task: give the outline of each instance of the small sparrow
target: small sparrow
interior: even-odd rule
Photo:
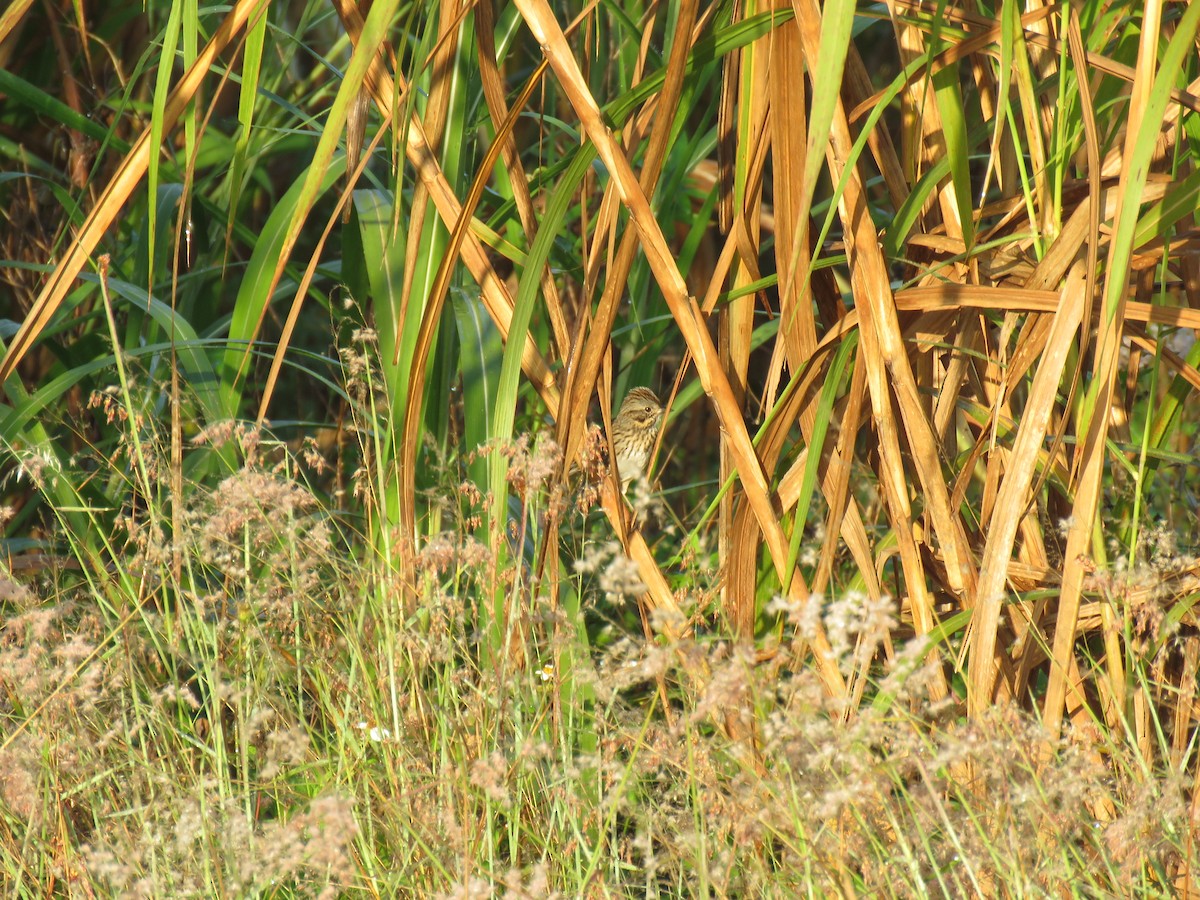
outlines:
[[[634,479],[646,476],[650,455],[661,424],[663,409],[655,393],[646,387],[635,387],[625,396],[617,416],[613,421],[613,445],[619,477],[623,486],[630,484]]]

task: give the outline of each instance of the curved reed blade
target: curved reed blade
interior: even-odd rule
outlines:
[[[974,595],[975,567],[960,517],[950,506],[949,494],[939,461],[937,442],[904,344],[885,260],[880,249],[879,237],[869,217],[863,186],[857,171],[837,163],[848,158],[853,145],[843,107],[839,104],[831,126],[830,143],[834,181],[846,181],[840,208],[846,233],[853,288],[862,320],[862,343],[873,411],[880,438],[881,476],[901,546],[906,546],[912,513],[905,487],[909,481],[900,452],[898,427],[903,426],[918,479],[929,507],[933,526],[946,557],[946,575],[953,591],[965,599]],[[818,52],[820,12],[814,2],[801,3],[799,21],[806,48],[810,54]],[[901,556],[911,563],[905,574],[907,586],[918,597],[926,596],[924,571],[914,547]],[[919,618],[928,625],[933,622],[932,608],[923,601]],[[901,415],[898,423],[893,413],[893,399]]]
[[[47,326],[91,256],[147,173],[151,157],[159,148],[152,146],[151,129],[147,127],[105,187],[96,205],[50,276],[14,338],[0,366],[0,384],[7,379]],[[184,74],[166,101],[162,118],[162,132],[167,134],[193,99],[217,57],[234,39],[264,0],[237,0],[194,63]]]
[[[1071,271],[1061,291],[1061,301],[1027,400],[1001,485],[995,511],[990,520],[980,568],[978,598],[971,624],[972,641],[968,677],[968,706],[970,714],[978,716],[991,704],[996,675],[997,636],[1012,552],[1019,524],[1029,507],[1031,490],[1039,460],[1038,452],[1048,432],[1062,375],[1090,299],[1086,296],[1083,265],[1078,263]]]

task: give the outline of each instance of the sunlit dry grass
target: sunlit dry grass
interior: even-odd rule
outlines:
[[[0,669],[9,727],[2,746],[3,873],[9,888],[39,884],[69,896],[344,896],[782,896],[786,895],[963,896],[1003,883],[1012,895],[1057,891],[1151,896],[1169,888],[1188,851],[1188,783],[1157,768],[1132,739],[1092,725],[1055,740],[1035,719],[1007,702],[970,721],[930,691],[942,674],[925,638],[898,639],[898,607],[854,592],[817,605],[778,598],[767,608],[782,624],[769,655],[709,632],[666,642],[638,637],[619,625],[644,587],[621,553],[589,543],[599,522],[563,512],[580,556],[569,577],[581,606],[563,610],[537,594],[520,564],[497,571],[495,555],[463,529],[479,511],[480,494],[465,484],[447,483],[446,531],[427,542],[415,567],[421,605],[404,612],[389,563],[368,554],[347,565],[341,528],[323,514],[298,474],[307,466],[285,455],[259,456],[259,435],[240,435],[247,461],[209,495],[197,490],[182,533],[169,546],[129,520],[122,566],[143,596],[112,595],[115,608],[95,608],[90,590],[51,572],[26,587],[7,579]],[[870,701],[851,714],[805,661],[805,643],[827,634],[834,661],[846,677],[870,663]],[[525,448],[509,449],[530,530],[555,498]],[[486,598],[499,582],[512,592],[508,641],[520,641],[520,658],[488,649]],[[712,602],[699,590],[679,595],[686,609]],[[171,581],[170,558],[183,555],[185,582]],[[733,714],[741,719],[741,739],[722,727]]]

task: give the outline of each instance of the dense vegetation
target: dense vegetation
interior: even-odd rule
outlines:
[[[0,883],[6,896],[1156,896],[1200,892],[1194,835],[1200,825],[1197,479],[1200,139],[1199,3],[855,4],[841,0],[585,5],[234,0],[94,4],[14,0],[0,15],[0,610]],[[650,386],[668,408],[649,478],[622,491],[605,463],[614,408],[632,387]]]

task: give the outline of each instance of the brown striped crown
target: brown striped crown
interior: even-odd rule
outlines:
[[[646,387],[635,387],[628,392],[623,401],[617,418],[624,418],[636,427],[645,428],[652,427],[662,415],[663,409],[655,393]]]

